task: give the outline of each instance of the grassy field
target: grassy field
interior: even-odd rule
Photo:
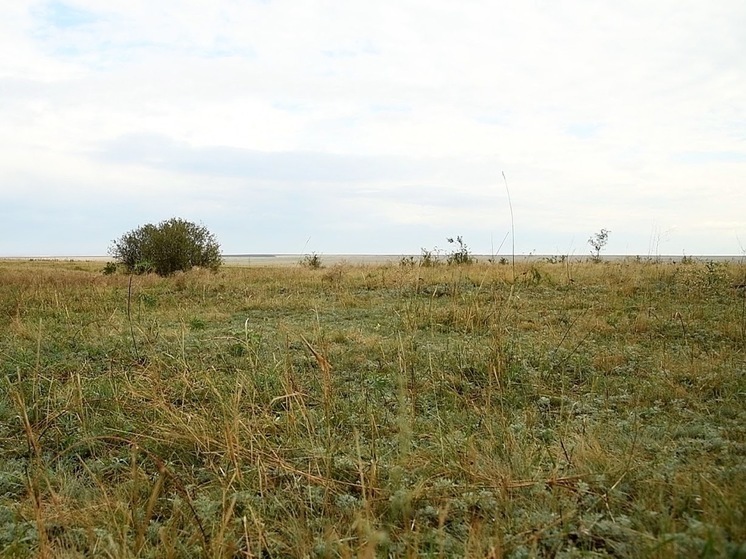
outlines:
[[[746,557],[746,331],[745,266],[733,263],[519,263],[514,281],[511,266],[338,266],[321,269],[223,267],[217,274],[198,270],[172,277],[103,275],[101,263],[0,261],[0,557],[581,557]]]

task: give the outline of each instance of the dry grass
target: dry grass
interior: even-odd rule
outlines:
[[[0,262],[0,420],[0,556],[15,557],[324,557],[429,556],[438,557],[615,556],[619,557],[746,556],[746,361],[746,302],[738,285],[746,273],[743,265],[635,263],[517,263],[515,283],[509,266],[480,265],[448,267],[223,268],[218,274],[198,270],[168,278],[134,277],[128,314],[128,277],[102,275],[98,264],[61,262]]]

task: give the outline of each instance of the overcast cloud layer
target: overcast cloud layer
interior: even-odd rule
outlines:
[[[461,235],[476,253],[509,252],[510,211],[502,171],[507,176],[515,218],[517,252],[587,254],[587,237],[602,228],[610,229],[609,254],[742,254],[746,249],[746,7],[744,0],[700,1],[551,2],[449,1],[199,1],[79,0],[44,2],[15,1],[0,6],[0,255],[104,255],[112,239],[140,225],[176,216],[202,223],[216,234],[226,253],[419,253],[421,247],[445,246],[445,237]]]

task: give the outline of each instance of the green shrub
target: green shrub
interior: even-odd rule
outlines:
[[[115,263],[111,262],[107,262],[105,266],[102,271],[102,274],[107,275],[111,275],[117,272],[117,266]]]
[[[447,263],[450,265],[467,265],[472,264],[476,261],[471,254],[470,250],[463,240],[462,236],[457,236],[455,240],[452,238],[447,238],[447,242],[450,244],[457,244],[458,248],[454,249],[447,257]]]
[[[305,255],[302,260],[300,265],[313,269],[320,269],[322,266],[322,261],[320,255],[314,252],[315,253]]]
[[[601,262],[600,252],[604,249],[608,241],[608,238],[610,231],[603,228],[598,232],[591,236],[588,240],[588,244],[592,247],[591,256],[591,260],[596,263]]]
[[[167,276],[177,271],[186,271],[196,266],[217,270],[222,263],[220,247],[214,235],[208,231],[206,227],[189,222],[179,218],[172,218],[156,225],[147,224],[125,234],[119,239],[114,241],[108,252],[129,272],[140,274],[154,272],[162,276]]]

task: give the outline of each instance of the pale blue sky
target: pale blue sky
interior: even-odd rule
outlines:
[[[78,0],[43,2],[19,0],[0,5],[0,256],[102,255],[115,237],[142,224],[176,216],[202,223],[216,234],[226,253],[419,253],[421,247],[445,247],[447,237],[461,235],[476,253],[496,251],[510,229],[510,214],[501,172],[508,177],[516,223],[517,252],[588,254],[587,237],[602,228],[610,229],[609,254],[740,254],[746,250],[746,14],[744,1],[516,2],[487,1],[202,1]]]

